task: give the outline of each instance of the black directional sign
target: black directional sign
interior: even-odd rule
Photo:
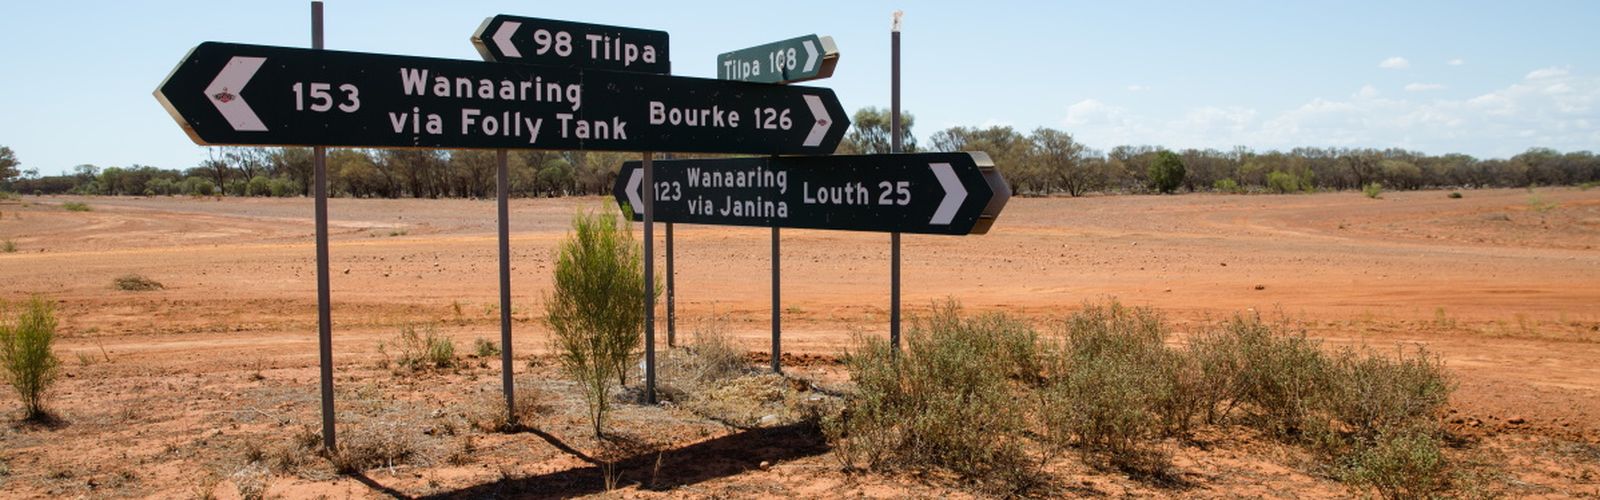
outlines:
[[[191,51],[156,92],[156,96],[197,143],[213,145],[305,145],[371,147],[550,149],[821,155],[833,153],[849,123],[832,89],[791,87],[636,73],[206,42]]]
[[[771,157],[695,160],[663,160],[653,162],[654,220],[661,222],[961,235],[985,233],[1003,208],[1012,192],[987,155],[981,152],[896,154],[813,157]],[[636,208],[642,206],[642,173],[640,161],[625,162],[613,191],[618,203],[635,207],[635,220],[642,219]]]
[[[503,15],[498,15],[484,20],[471,39],[485,61],[576,67],[661,74],[670,74],[670,60],[668,56],[669,34],[662,31]]]
[[[721,54],[717,58],[718,79],[769,83],[790,83],[831,77],[837,62],[839,53],[831,37],[812,34]]]

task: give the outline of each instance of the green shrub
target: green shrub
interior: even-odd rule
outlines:
[[[0,301],[0,360],[4,363],[7,380],[16,391],[24,406],[26,420],[47,420],[50,416],[44,405],[46,393],[56,379],[60,362],[52,350],[57,322],[52,304],[41,297],[35,296],[29,300],[24,310],[15,317],[11,316],[9,305]]]
[[[419,330],[415,325],[405,324],[401,328],[396,338],[389,344],[379,342],[378,351],[387,359],[389,345],[399,350],[394,361],[397,373],[405,373],[438,369],[446,369],[456,367],[456,362],[454,356],[455,346],[452,340],[438,333],[437,328],[433,325],[427,325]]]
[[[178,189],[181,193],[193,196],[210,196],[214,194],[216,190],[215,184],[210,180],[199,177],[192,177],[185,178],[180,184]]]
[[[1381,183],[1377,182],[1372,182],[1363,186],[1363,193],[1368,197],[1374,199],[1380,199],[1384,189]]]
[[[1238,182],[1230,178],[1224,178],[1214,182],[1213,187],[1216,191],[1225,193],[1240,194],[1244,192],[1244,189],[1240,186]]]
[[[1275,170],[1267,174],[1267,185],[1269,189],[1279,194],[1286,194],[1300,191],[1300,187],[1297,178],[1291,174]]]
[[[83,202],[66,202],[62,205],[65,210],[76,212],[85,212],[92,211],[92,208],[87,204]]]
[[[1369,352],[1344,349],[1334,356],[1331,365],[1331,376],[1317,406],[1327,412],[1327,416],[1359,443],[1373,443],[1383,434],[1405,429],[1434,428],[1455,386],[1447,375],[1441,359],[1419,347],[1412,356],[1402,351],[1394,359]]]
[[[1590,181],[1579,184],[1578,186],[1582,191],[1586,191],[1600,185],[1600,181]]]
[[[1559,203],[1545,200],[1542,196],[1536,194],[1528,197],[1528,204],[1529,208],[1541,214],[1544,214],[1559,207]]]
[[[824,422],[824,429],[843,463],[874,468],[941,468],[978,482],[993,482],[994,487],[1009,493],[1027,488],[1038,476],[1036,462],[1026,458],[1021,441],[1026,429],[1025,407],[1016,402],[1025,395],[1012,380],[1020,371],[1011,362],[1020,358],[1039,359],[1038,353],[1017,353],[1013,347],[1024,345],[1023,337],[1032,337],[1032,331],[1015,319],[998,314],[965,320],[954,303],[946,303],[925,316],[915,317],[905,336],[905,351],[896,354],[884,339],[859,337],[855,348],[846,357],[847,368],[858,387],[841,414]]]
[[[272,194],[271,189],[271,179],[263,175],[258,175],[249,179],[245,187],[245,196],[268,196]]]
[[[1150,309],[1126,307],[1114,300],[1105,305],[1089,304],[1068,319],[1060,348],[1056,352],[1042,398],[1045,403],[1041,411],[1048,438],[1056,447],[1077,446],[1088,459],[1140,475],[1164,476],[1170,465],[1170,454],[1156,445],[1162,437],[1187,435],[1192,420],[1201,412],[1198,388],[1198,368],[1181,352],[1166,347],[1167,330],[1159,315]]]
[[[1463,197],[1462,193],[1458,192],[1452,192],[1447,195],[1448,198],[1453,199],[1459,199],[1463,198]]]
[[[1446,463],[1442,454],[1440,440],[1433,432],[1416,429],[1395,429],[1377,436],[1377,440],[1342,459],[1335,475],[1344,482],[1372,487],[1384,498],[1391,499],[1431,498],[1447,485]]]
[[[496,356],[500,353],[500,349],[496,342],[482,338],[477,338],[474,342],[474,348],[475,356],[481,358]]]
[[[1229,411],[1241,404],[1250,406],[1252,423],[1278,436],[1301,437],[1312,424],[1319,392],[1329,383],[1329,361],[1322,353],[1317,342],[1306,337],[1303,332],[1281,336],[1257,317],[1237,316],[1220,326],[1199,336],[1192,342],[1191,350],[1200,369],[1202,399],[1221,408],[1208,413],[1208,420],[1217,421],[1226,417]]]
[[[151,291],[164,289],[164,285],[152,279],[136,274],[127,274],[116,278],[113,280],[113,288],[124,291]]]
[[[0,253],[15,253],[18,248],[14,241],[11,239],[6,239],[0,242]]]
[[[602,435],[604,417],[610,406],[611,378],[625,385],[628,366],[636,359],[644,325],[644,309],[647,298],[643,282],[642,253],[629,230],[609,208],[604,213],[580,213],[574,216],[572,233],[561,244],[555,265],[553,290],[545,299],[545,321],[552,331],[552,350],[557,354],[564,372],[583,386],[596,436]]]

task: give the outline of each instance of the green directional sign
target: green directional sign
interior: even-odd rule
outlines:
[[[896,154],[839,156],[664,160],[653,162],[652,188],[644,184],[640,161],[625,162],[612,191],[618,203],[640,208],[645,189],[652,189],[654,220],[658,222],[959,235],[986,233],[1004,207],[1012,191],[986,154],[979,152]]]
[[[726,53],[719,55],[717,61],[718,79],[764,83],[790,83],[831,77],[837,62],[839,53],[831,37],[812,34]]]
[[[642,73],[206,42],[191,51],[156,92],[156,97],[197,143],[211,145],[285,145],[462,149],[568,149],[767,154],[824,155],[832,153],[850,124],[832,89],[780,86]]]

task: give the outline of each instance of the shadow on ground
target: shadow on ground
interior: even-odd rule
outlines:
[[[644,489],[662,491],[735,475],[758,468],[763,461],[774,465],[785,461],[822,454],[828,450],[825,439],[815,424],[796,424],[785,426],[751,429],[674,449],[640,452],[617,461],[610,473],[620,478],[616,487],[637,486]],[[595,459],[578,452],[549,434],[533,429],[525,430],[539,436],[554,446],[591,464],[586,467],[533,476],[512,478],[423,497],[433,499],[514,497],[521,498],[569,497],[606,492],[602,465]],[[400,497],[395,490],[368,480],[362,482],[382,494]]]

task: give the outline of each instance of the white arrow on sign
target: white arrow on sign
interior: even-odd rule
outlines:
[[[949,225],[952,221],[962,203],[967,196],[967,192],[956,175],[951,164],[947,163],[930,163],[930,166],[946,193],[945,197],[941,202],[931,219],[929,224]]]
[[[817,49],[811,40],[805,40],[803,44],[806,50],[808,57],[804,71],[807,72],[811,72],[815,67],[818,57]]]
[[[517,48],[510,40],[516,30],[520,28],[520,22],[505,21],[500,26],[492,37],[492,39],[499,48],[505,57],[516,58],[521,58],[520,52]]]
[[[813,127],[803,143],[803,146],[812,147],[819,145],[830,128],[832,123],[831,117],[828,113],[820,97],[813,95],[802,95],[816,121]]]
[[[207,98],[218,110],[236,131],[267,131],[268,129],[241,95],[243,89],[265,62],[265,58],[236,56],[227,63],[210,84],[203,91]]]
[[[633,210],[641,210],[643,205],[640,188],[643,177],[643,171],[641,167],[632,171],[627,185],[625,190]]]

